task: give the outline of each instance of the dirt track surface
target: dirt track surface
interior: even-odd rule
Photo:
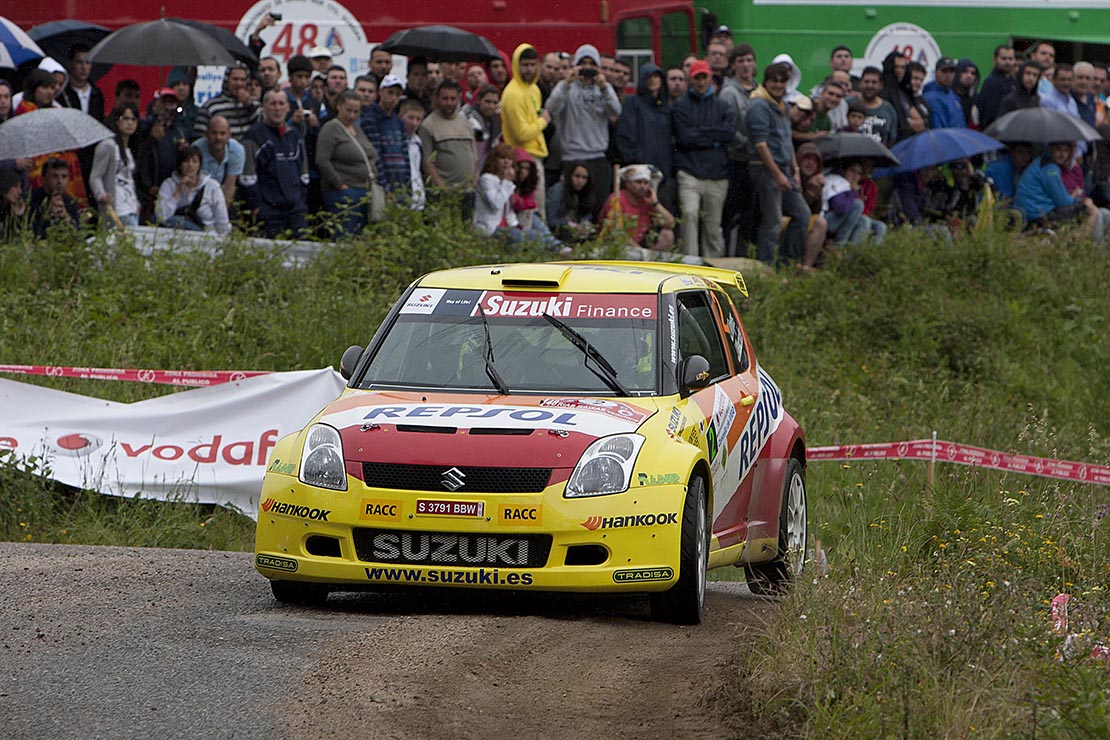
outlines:
[[[729,668],[754,631],[777,610],[735,583],[710,583],[706,621],[696,629],[652,623],[644,599],[484,592],[413,591],[332,595],[326,610],[278,606],[247,554],[125,548],[100,548],[0,543],[0,714],[6,738],[435,738],[540,737],[673,738],[730,736],[726,719],[715,714],[712,699],[733,674]]]

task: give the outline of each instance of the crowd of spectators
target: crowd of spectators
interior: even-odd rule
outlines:
[[[1106,131],[1109,84],[1104,64],[1056,62],[1053,45],[1039,42],[1021,62],[1011,45],[999,45],[985,79],[974,60],[943,57],[929,70],[897,53],[853,76],[853,51],[842,45],[830,50],[828,76],[806,92],[791,57],[779,54],[760,70],[754,49],[720,26],[701,57],[691,54],[674,68],[643,63],[634,80],[630,66],[586,43],[571,52],[520,45],[509,55],[481,64],[409,58],[405,80],[393,73],[393,55],[375,48],[366,73],[352,80],[322,47],[282,62],[266,53],[256,31],[250,41],[261,57],[257,67],[228,66],[220,93],[198,106],[193,100],[193,69],[174,68],[163,87],[144,93],[132,79],[116,84],[113,107],[90,77],[89,48],[76,44],[63,64],[48,59],[26,77],[21,92],[0,80],[0,121],[45,106],[77,108],[108,126],[114,136],[86,149],[0,162],[0,229],[5,235],[26,227],[41,237],[55,224],[155,225],[226,234],[236,225],[268,237],[329,238],[358,233],[385,215],[388,202],[419,210],[444,190],[462,191],[466,216],[481,233],[513,242],[535,240],[559,252],[606,231],[641,247],[712,258],[751,255],[770,264],[793,262],[802,272],[866,239],[881,242],[889,226],[912,224],[948,231],[973,221],[986,187],[1026,223],[1046,229],[1074,220],[1098,239],[1110,228],[1110,155],[1104,142],[1016,143],[997,157],[966,159],[875,180],[870,159],[823,159],[818,144],[835,131],[863,134],[888,147],[931,128],[983,128],[1009,111],[1043,105]]]

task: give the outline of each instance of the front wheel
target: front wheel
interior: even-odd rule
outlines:
[[[270,585],[274,598],[281,603],[308,606],[315,606],[322,605],[327,599],[329,592],[328,587],[322,584],[294,581],[285,581],[271,580]]]
[[[805,562],[807,543],[807,504],[804,469],[800,461],[792,456],[788,464],[781,505],[777,551],[773,559],[764,563],[756,563],[746,566],[748,585],[753,594],[764,596],[781,595],[792,580],[801,573]]]
[[[683,510],[680,549],[678,582],[668,591],[650,595],[651,612],[654,619],[677,624],[695,625],[701,622],[704,609],[709,543],[709,532],[705,486],[703,478],[695,477],[690,480]]]

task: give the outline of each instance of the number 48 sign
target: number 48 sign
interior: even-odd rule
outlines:
[[[884,59],[891,51],[899,52],[912,61],[920,62],[926,69],[928,79],[932,77],[935,65],[941,54],[938,44],[929,32],[915,24],[907,23],[896,23],[884,27],[875,33],[868,45],[863,59],[856,58],[853,67],[853,73],[858,74],[866,66],[881,67]]]
[[[372,44],[368,43],[364,30],[355,16],[344,6],[334,0],[263,0],[250,7],[242,17],[236,30],[236,36],[245,39],[255,30],[266,13],[280,14],[282,19],[262,32],[261,37],[267,44],[262,54],[276,57],[285,65],[293,55],[308,55],[313,48],[318,46],[326,48],[332,53],[333,63],[345,67],[350,79],[366,70]]]

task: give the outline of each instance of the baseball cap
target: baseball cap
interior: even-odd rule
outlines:
[[[396,75],[388,74],[381,81],[378,89],[384,89],[390,87],[403,87],[403,84],[400,78]]]
[[[708,62],[701,60],[695,60],[690,67],[689,76],[692,78],[703,74],[708,75],[712,75],[712,70]]]
[[[941,70],[950,69],[954,70],[957,66],[957,61],[950,57],[941,57],[936,64],[935,70]]]
[[[642,164],[632,164],[624,167],[619,172],[621,179],[631,182],[642,180],[650,180],[652,174],[650,165]]]
[[[807,112],[813,111],[813,104],[812,100],[809,96],[798,94],[791,102],[794,107]]]
[[[716,35],[723,34],[732,37],[733,34],[731,28],[727,25],[723,24],[716,27],[712,35]]]
[[[315,46],[309,50],[306,56],[312,59],[325,57],[329,58],[333,57],[331,51],[325,47],[319,46]]]
[[[177,99],[176,91],[170,87],[164,87],[158,89],[154,92],[153,97],[156,100],[165,97],[171,97]]]

